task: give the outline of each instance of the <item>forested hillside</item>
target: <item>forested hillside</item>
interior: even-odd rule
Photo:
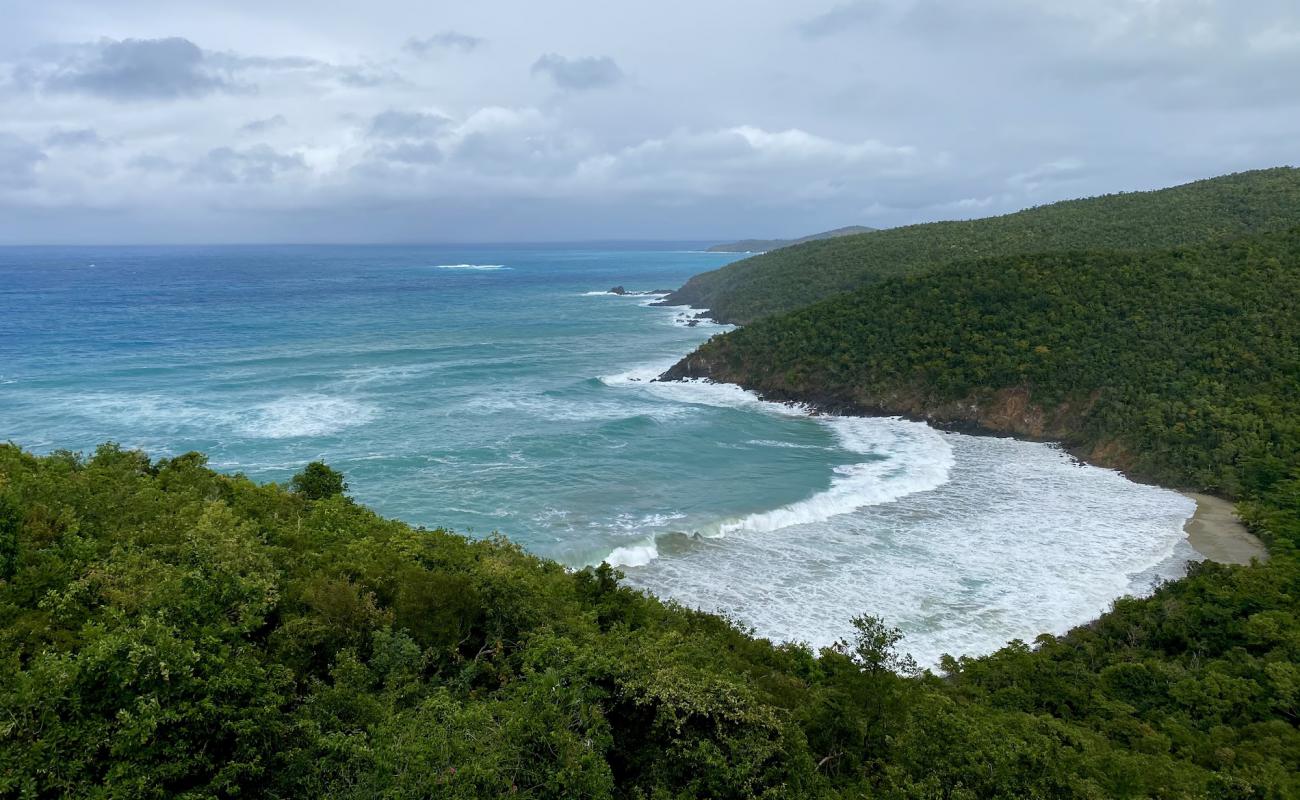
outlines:
[[[990,258],[890,280],[716,337],[670,371],[670,377],[705,377],[742,384],[777,398],[811,400],[825,406],[918,416],[938,422],[1063,441],[1095,460],[1155,481],[1237,495],[1258,475],[1271,475],[1300,462],[1300,230],[1156,252],[1075,252]]]
[[[958,260],[1053,251],[1173,247],[1216,238],[1287,229],[1300,223],[1300,169],[1281,168],[1230,175],[1153,192],[1119,194],[1053,204],[995,218],[916,225],[803,244],[747,259],[694,277],[666,301],[710,309],[717,319],[742,325],[768,315],[797,309],[840,292],[856,289],[889,277],[915,273]]]
[[[1143,601],[1122,601],[1111,616],[1031,652],[1019,643],[992,657],[949,664],[951,677],[897,675],[909,666],[893,649],[898,636],[874,619],[860,619],[855,640],[821,653],[755,640],[719,618],[670,606],[623,588],[608,568],[573,573],[523,553],[503,540],[476,541],[385,520],[346,498],[340,475],[314,464],[286,488],[213,473],[197,453],[156,462],[107,444],[87,460],[66,452],[39,458],[4,444],[0,459],[0,796],[30,798],[357,798],[606,797],[1285,798],[1300,792],[1300,624],[1296,619],[1300,480],[1273,482],[1255,516],[1275,550],[1269,565],[1249,569],[1211,566]]]

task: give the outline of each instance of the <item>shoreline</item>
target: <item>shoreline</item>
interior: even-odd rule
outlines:
[[[1233,503],[1220,497],[1182,490],[1182,495],[1196,503],[1196,509],[1192,517],[1187,520],[1184,527],[1189,543],[1196,552],[1207,560],[1222,564],[1248,565],[1254,560],[1267,561],[1268,553],[1262,542],[1247,530],[1237,517]]]
[[[803,405],[815,414],[831,416],[894,417],[926,424],[937,430],[1050,444],[1059,447],[1081,463],[1117,471],[1128,480],[1177,492],[1195,503],[1195,511],[1182,527],[1190,547],[1205,560],[1228,565],[1249,565],[1255,561],[1268,561],[1268,550],[1259,538],[1252,534],[1238,518],[1233,501],[1207,494],[1163,485],[1101,460],[1090,458],[1084,450],[1049,436],[1024,435],[1008,430],[993,429],[972,420],[942,420],[924,415],[867,408],[859,404],[781,396],[739,383],[733,384],[753,393],[763,401]],[[669,375],[675,370],[670,370],[654,380],[670,382],[698,379],[719,382],[707,376]],[[682,307],[708,314],[708,309],[695,309],[687,303],[670,302],[668,297],[650,305],[662,307]],[[678,362],[678,366],[688,362],[692,352]]]

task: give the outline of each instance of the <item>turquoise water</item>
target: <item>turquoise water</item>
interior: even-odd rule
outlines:
[[[0,435],[41,453],[58,448],[86,450],[109,438],[158,456],[201,449],[215,468],[283,482],[309,460],[322,458],[347,475],[353,496],[389,516],[481,535],[498,530],[535,552],[576,567],[608,560],[625,568],[632,583],[691,605],[726,611],[771,636],[827,643],[843,633],[856,612],[882,613],[909,632],[912,651],[931,661],[940,651],[974,652],[1088,619],[1125,591],[1142,591],[1153,578],[1176,574],[1188,558],[1180,529],[1191,505],[1178,495],[1130,483],[1113,472],[1080,467],[1049,446],[950,435],[900,420],[820,419],[725,386],[654,383],[653,377],[720,328],[708,322],[690,325],[694,310],[650,307],[652,296],[618,297],[603,292],[614,284],[645,291],[671,287],[737,256],[696,252],[687,246],[416,247],[0,248]]]

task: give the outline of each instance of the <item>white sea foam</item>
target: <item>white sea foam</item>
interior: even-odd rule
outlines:
[[[665,422],[680,418],[691,413],[689,408],[678,405],[617,400],[602,401],[559,398],[542,395],[505,391],[471,399],[458,413],[495,414],[501,413],[556,422],[607,422],[645,416],[658,422]]]
[[[694,404],[752,410],[788,416],[808,416],[811,410],[804,406],[764,401],[754,393],[734,384],[719,383],[701,379],[678,381],[657,381],[656,379],[676,363],[675,358],[640,365],[624,372],[600,377],[601,383],[614,388],[635,388],[658,398],[678,403]]]
[[[204,425],[222,427],[230,424],[234,417],[229,411],[204,407],[156,394],[123,394],[103,392],[73,394],[59,403],[73,413],[100,421],[114,428],[167,433],[176,433],[190,427]]]
[[[496,264],[453,264],[449,265],[436,265],[435,269],[452,270],[492,271],[511,269],[508,266]]]
[[[329,435],[348,428],[369,423],[379,412],[374,406],[352,399],[319,395],[289,396],[257,407],[240,424],[241,431],[250,437],[275,439]]]
[[[340,373],[337,384],[352,389],[376,385],[399,384],[422,378],[434,373],[443,371],[449,368],[450,364],[437,362],[424,362],[413,364],[399,364],[353,368]]]
[[[677,512],[669,513],[652,513],[639,516],[625,513],[617,515],[613,520],[592,521],[592,527],[606,527],[632,534],[649,531],[649,534],[629,544],[619,546],[603,557],[588,564],[593,567],[601,561],[620,567],[644,567],[659,556],[656,536],[666,532],[672,524],[685,518],[684,514]]]
[[[943,435],[923,424],[894,419],[818,416],[819,421],[832,429],[840,446],[848,452],[868,456],[868,460],[836,468],[829,488],[793,504],[736,519],[722,520],[695,532],[708,536],[723,536],[743,531],[766,532],[823,521],[871,505],[887,503],[915,493],[928,491],[944,484],[953,465],[953,454]],[[700,380],[662,382],[655,380],[677,361],[667,358],[599,379],[609,387],[636,389],[673,402],[735,408],[791,416],[809,416],[812,410],[803,405],[769,402],[737,385]],[[708,310],[686,307],[688,311],[673,310],[673,322],[682,325]],[[718,328],[733,327],[709,322]]]
[[[818,416],[817,421],[831,428],[841,448],[851,453],[867,456],[867,460],[835,468],[830,487],[796,503],[699,527],[692,532],[707,536],[724,536],[740,532],[772,532],[795,526],[816,523],[871,505],[891,502],[905,496],[934,489],[946,482],[954,459],[944,435],[923,424],[894,419]],[[801,405],[769,402],[736,385],[699,380],[664,382],[654,380],[673,364],[668,361],[645,364],[623,373],[602,377],[601,381],[611,387],[632,388],[678,403],[745,409],[786,416],[808,416],[811,410]],[[645,558],[649,551],[638,549],[638,558]]]
[[[813,445],[775,440],[762,440],[753,439],[745,441],[745,444],[756,446],[780,448],[785,449],[818,450],[825,450],[830,448],[819,445]]]
[[[944,435],[922,424],[895,419],[835,417],[821,417],[821,421],[833,429],[842,447],[849,452],[870,456],[873,460],[837,467],[829,488],[800,501],[773,510],[752,514],[739,519],[723,521],[718,528],[719,535],[729,535],[742,531],[767,532],[820,522],[869,506],[892,502],[909,495],[934,489],[946,482],[953,464],[953,455]]]
[[[379,412],[375,406],[355,399],[317,394],[293,395],[256,405],[244,410],[227,406],[215,406],[153,394],[83,393],[68,397],[66,407],[73,413],[101,421],[112,429],[134,430],[149,435],[184,436],[229,431],[252,438],[276,439],[327,435],[372,421]]]
[[[1040,633],[1061,633],[1104,612],[1117,596],[1149,592],[1152,579],[1177,577],[1191,556],[1182,528],[1194,505],[1177,493],[1130,482],[1117,472],[1077,465],[1061,450],[1036,443],[952,434],[942,436],[954,453],[949,480],[929,491],[772,531],[759,524],[736,530],[725,538],[693,540],[688,551],[627,569],[634,584],[691,606],[727,613],[754,626],[762,636],[826,645],[851,633],[849,617],[862,612],[880,615],[907,633],[903,644],[923,665],[936,665],[940,654],[985,654],[1015,638],[1030,641]],[[909,439],[899,438],[881,449],[908,448]],[[924,452],[929,448],[924,438],[910,442]]]
[[[678,512],[670,513],[653,513],[640,516],[624,513],[619,514],[611,521],[603,521],[592,525],[610,526],[626,531],[640,531],[650,529],[660,529],[673,522],[685,518],[685,514]]]
[[[658,558],[658,551],[655,539],[651,537],[637,544],[624,546],[616,548],[607,556],[603,560],[612,566],[619,567],[643,567]]]

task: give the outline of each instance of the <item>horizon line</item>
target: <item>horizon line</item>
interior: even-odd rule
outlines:
[[[465,247],[563,245],[666,244],[728,244],[756,237],[735,238],[627,238],[473,241],[332,241],[312,242],[308,241],[188,242],[111,242],[67,243],[45,242],[0,242],[0,248],[111,247],[129,248],[162,247],[381,247]]]

